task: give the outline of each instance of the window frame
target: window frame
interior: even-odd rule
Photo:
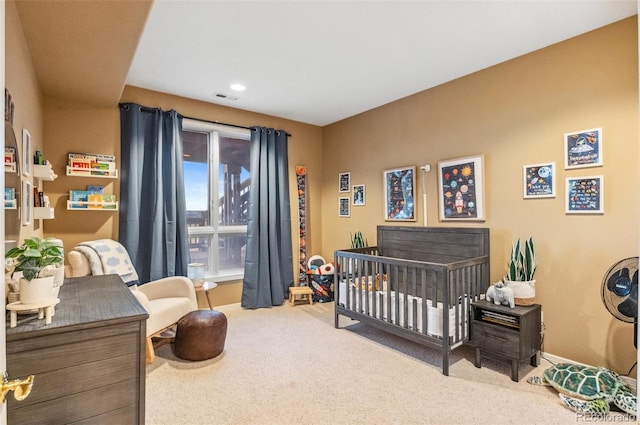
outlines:
[[[187,232],[189,238],[198,236],[207,237],[209,242],[207,271],[204,279],[213,279],[217,282],[244,279],[244,266],[240,269],[234,269],[230,273],[220,272],[220,252],[213,247],[219,247],[220,236],[247,235],[247,225],[219,225],[219,183],[219,171],[220,161],[219,138],[223,136],[245,140],[249,143],[251,133],[250,129],[245,129],[197,120],[184,118],[182,127],[182,131],[203,133],[208,135],[207,157],[209,174],[209,198],[208,205],[210,226],[188,227]],[[218,270],[217,274],[211,271]]]

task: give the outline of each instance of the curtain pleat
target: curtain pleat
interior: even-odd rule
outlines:
[[[121,120],[121,173],[119,241],[127,249],[142,283],[156,280],[163,277],[186,274],[189,257],[186,221],[186,204],[184,190],[182,137],[182,120],[179,114],[173,110],[166,112],[159,109],[146,108],[132,103],[120,104]]]
[[[251,187],[248,211],[247,244],[241,306],[248,308],[260,308],[281,305],[288,295],[288,288],[293,285],[293,270],[288,167],[288,136],[286,131],[255,127],[251,131],[250,151],[251,165]]]

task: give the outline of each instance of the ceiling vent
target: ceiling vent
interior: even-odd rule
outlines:
[[[217,92],[213,94],[216,98],[229,100],[234,101],[238,100],[238,97],[230,96],[227,95],[223,93]]]

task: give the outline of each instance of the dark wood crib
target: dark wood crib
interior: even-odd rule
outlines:
[[[429,347],[438,348],[442,350],[442,374],[449,375],[449,352],[469,340],[469,315],[471,302],[478,300],[489,286],[489,230],[484,228],[415,227],[401,226],[377,226],[377,246],[336,251],[334,283],[335,299],[335,327],[339,329],[339,316],[342,315]]]

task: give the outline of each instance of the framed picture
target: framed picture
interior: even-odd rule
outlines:
[[[554,161],[549,163],[546,163],[523,166],[523,198],[552,198],[556,196],[556,169]]]
[[[341,172],[343,173],[339,173],[339,192],[349,192],[350,190],[350,173],[348,172]]]
[[[23,180],[23,191],[21,195],[22,199],[22,225],[25,226],[29,225],[31,222],[31,218],[32,210],[31,212],[32,187],[31,183],[27,180]]]
[[[25,177],[30,175],[30,168],[32,160],[31,159],[31,137],[29,131],[23,128],[22,137],[22,173]]]
[[[604,175],[572,178],[566,178],[566,213],[571,214],[600,214],[604,213]]]
[[[571,133],[565,133],[564,138],[565,169],[579,168],[601,166],[603,165],[602,150],[602,128],[595,128]]]
[[[480,221],[484,220],[483,185],[484,187],[483,170],[484,155],[441,161],[438,164],[439,172],[438,176],[439,184],[439,210],[440,220],[473,220]]]
[[[339,216],[342,217],[350,217],[350,199],[347,197],[340,197],[339,200]]]
[[[385,204],[385,215],[384,219],[387,221],[416,221],[414,200],[415,192],[415,180],[416,166],[408,166],[408,167],[386,170],[384,172]]]
[[[365,185],[353,185],[353,202],[352,202],[354,206],[361,206],[365,205]]]

